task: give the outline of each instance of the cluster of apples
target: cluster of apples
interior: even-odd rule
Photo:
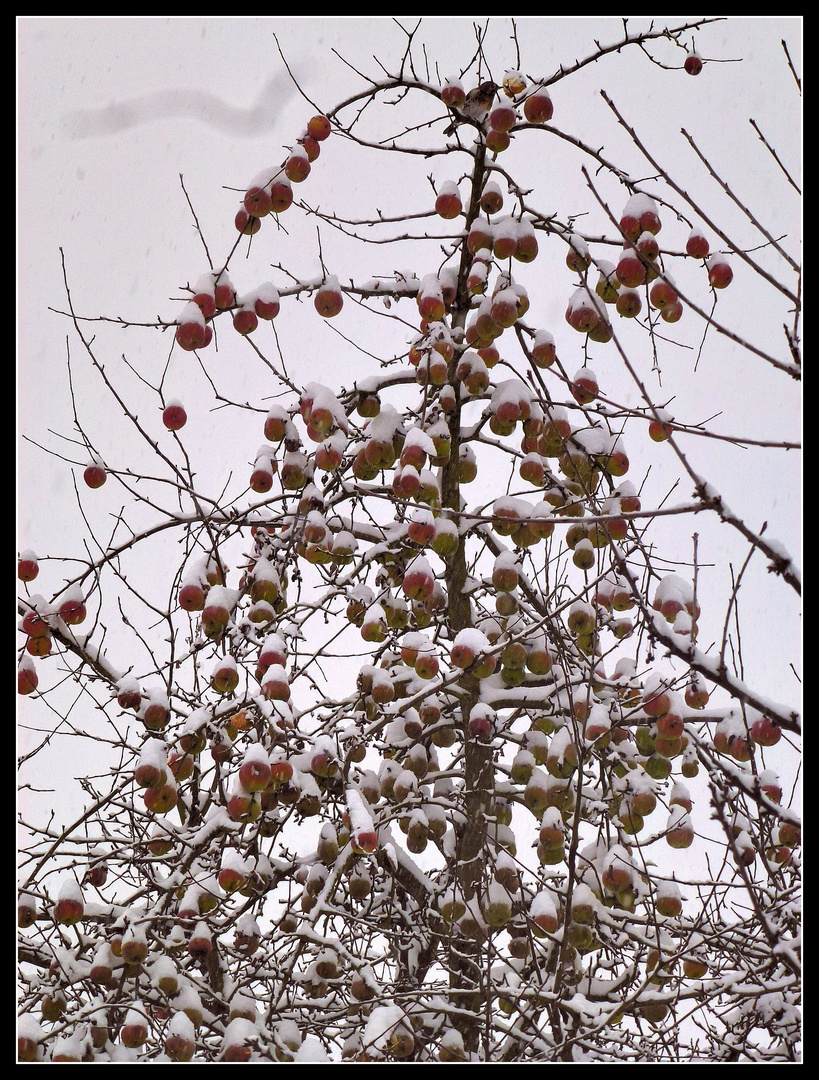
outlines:
[[[245,336],[257,330],[260,319],[269,321],[275,318],[280,309],[280,297],[272,282],[265,282],[249,293],[238,296],[226,270],[222,269],[203,276],[193,290],[193,298],[186,305],[177,321],[176,342],[184,351],[193,351],[207,347],[214,337],[211,322],[218,312],[231,311],[235,330]],[[331,134],[331,124],[327,116],[317,115],[312,118],[282,166],[262,171],[249,185],[235,219],[236,228],[241,234],[252,235],[260,230],[262,219],[272,213],[278,215],[288,209],[293,201],[292,184],[303,182],[310,173],[312,163],[319,156],[321,143]],[[316,294],[315,305],[327,317],[335,313],[336,296],[331,282],[325,282]]]
[[[26,610],[20,623],[20,629],[26,636],[25,651],[18,666],[18,694],[25,695],[32,693],[39,686],[39,679],[32,657],[42,657],[50,654],[53,647],[53,630],[58,628],[64,630],[81,624],[87,616],[85,599],[81,586],[75,585],[65,589],[52,604],[39,594],[30,594],[21,602]],[[35,553],[29,550],[22,553],[18,561],[18,578],[25,583],[35,579],[39,572],[39,565]]]
[[[603,260],[597,260],[598,277],[593,291],[588,287],[586,276],[592,265],[592,258],[585,240],[575,233],[567,237],[566,265],[585,279],[571,296],[565,314],[566,321],[574,329],[595,341],[606,342],[612,338],[612,330],[606,307],[613,307],[623,318],[634,318],[643,310],[643,303],[639,289],[645,285],[650,307],[656,310],[665,322],[674,323],[682,317],[683,306],[671,277],[659,268],[660,250],[657,237],[662,225],[657,205],[651,197],[643,193],[635,193],[628,200],[618,221],[625,243],[616,264]],[[733,274],[729,258],[720,253],[709,255],[710,245],[702,230],[693,226],[686,240],[686,253],[689,257],[705,260],[709,284],[715,289],[724,289],[732,282]]]
[[[249,185],[235,219],[236,228],[241,234],[252,235],[259,231],[262,219],[271,213],[280,214],[287,210],[293,203],[292,184],[304,182],[311,171],[311,165],[319,156],[322,142],[328,138],[332,130],[331,121],[325,115],[316,115],[310,119],[305,130],[281,167],[275,167],[262,171]]]
[[[545,84],[537,83],[531,86],[526,78],[518,71],[506,71],[502,81],[502,89],[507,100],[496,101],[487,108],[485,139],[485,145],[489,151],[497,155],[507,149],[511,143],[510,133],[521,120],[518,109],[522,110],[523,117],[527,123],[541,125],[551,120],[554,110],[553,103]],[[464,110],[466,115],[471,115],[469,98],[460,79],[450,77],[440,89],[441,100],[449,107],[459,111]]]

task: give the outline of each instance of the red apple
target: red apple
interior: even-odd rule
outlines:
[[[89,488],[96,489],[104,485],[107,478],[107,473],[103,465],[99,462],[94,462],[86,467],[84,471],[83,478],[85,483]]]
[[[546,123],[553,117],[553,103],[545,87],[539,87],[524,101],[523,109],[525,118],[529,123],[538,124]]]
[[[513,254],[518,261],[526,263],[532,262],[537,256],[539,249],[537,238],[533,227],[528,219],[522,219],[518,224],[518,232],[516,249]]]
[[[300,146],[292,151],[285,164],[284,169],[285,174],[292,183],[299,183],[305,181],[311,170],[311,166],[306,151]]]
[[[138,1048],[146,1042],[148,1034],[148,1029],[147,1024],[143,1019],[138,1022],[125,1023],[120,1030],[119,1039],[123,1046],[130,1048]]]
[[[651,286],[649,295],[652,306],[657,309],[663,310],[678,302],[678,297],[676,291],[671,283],[667,280],[657,280]]]
[[[227,656],[220,661],[212,675],[211,680],[211,688],[220,694],[225,694],[230,693],[235,689],[238,684],[239,678],[236,664],[232,657]]]
[[[782,733],[781,728],[767,716],[762,716],[755,720],[751,726],[750,730],[754,741],[761,746],[768,747],[776,745],[780,740]]]
[[[494,235],[492,224],[477,218],[473,223],[467,236],[467,249],[473,256],[482,251],[491,251],[493,245]]]
[[[682,304],[678,299],[661,310],[661,316],[663,320],[668,323],[675,323],[681,318],[684,309]]]
[[[595,374],[588,369],[582,369],[575,374],[570,388],[572,395],[577,403],[581,405],[585,405],[596,399],[599,394],[599,388]]]
[[[709,253],[709,243],[702,231],[695,227],[693,227],[686,242],[686,251],[689,256],[700,259],[706,258]]]
[[[327,116],[320,114],[311,118],[307,125],[307,133],[319,142],[326,140],[332,131],[331,123]]]
[[[278,314],[280,310],[280,301],[278,292],[271,282],[266,282],[265,284],[257,288],[254,294],[254,310],[258,318],[269,321],[275,318]]]
[[[36,637],[29,637],[26,641],[26,652],[33,657],[47,657],[51,651],[53,643],[51,634],[50,633],[40,634]]]
[[[245,306],[238,309],[233,316],[233,325],[237,332],[245,336],[254,332],[258,326],[258,317],[253,306]]]
[[[441,99],[447,106],[459,109],[463,106],[466,96],[463,86],[459,80],[452,79],[447,81],[442,87],[440,93]]]
[[[490,113],[489,118],[490,127],[499,132],[508,132],[513,128],[517,120],[517,115],[515,109],[510,103],[502,102],[495,107]]]
[[[299,140],[299,144],[303,148],[309,162],[313,162],[320,156],[320,144],[313,136],[306,134]]]
[[[716,289],[724,289],[730,284],[733,278],[733,272],[729,262],[724,255],[715,254],[707,260],[709,283]]]
[[[202,586],[197,582],[188,582],[181,587],[178,598],[180,607],[184,610],[189,611],[203,611],[205,604],[205,592]]]
[[[485,139],[486,149],[495,154],[501,153],[509,147],[511,141],[509,133],[506,130],[500,131],[491,127],[486,135]]]
[[[452,181],[446,181],[440,185],[435,204],[436,213],[445,220],[451,220],[457,218],[463,211],[463,206],[457,185]]]
[[[335,316],[341,311],[343,304],[343,298],[337,277],[333,276],[327,278],[323,285],[317,291],[314,298],[314,307],[323,318],[330,318]]]
[[[503,196],[499,187],[494,181],[488,181],[484,187],[480,200],[481,209],[486,213],[491,215],[497,213],[502,209],[503,203]]]
[[[588,333],[596,327],[600,318],[599,313],[594,303],[584,289],[577,289],[570,299],[566,312],[566,321],[576,330],[581,333]]]
[[[176,431],[184,427],[187,421],[187,414],[182,404],[177,399],[173,399],[167,403],[163,413],[163,423],[166,428],[171,431]]]
[[[172,753],[168,759],[168,767],[176,781],[180,783],[190,778],[193,774],[195,763],[194,759],[190,754],[176,753]]]
[[[271,767],[267,761],[257,757],[251,757],[244,761],[239,771],[239,780],[242,786],[249,792],[260,791],[264,790],[270,782],[272,774]]]
[[[19,580],[26,582],[34,580],[37,576],[39,572],[38,560],[36,554],[28,548],[19,555],[18,562],[17,575]]]
[[[190,1062],[196,1049],[195,1041],[180,1034],[169,1034],[165,1039],[164,1045],[166,1054],[172,1061],[185,1062]]]
[[[18,694],[25,695],[32,693],[36,690],[39,682],[35,666],[29,655],[23,655],[18,668]]]
[[[269,214],[272,209],[272,200],[269,190],[265,187],[253,185],[249,188],[246,193],[243,200],[243,205],[247,215],[259,219]]]
[[[288,209],[292,204],[293,200],[293,194],[292,185],[290,180],[282,171],[273,181],[270,186],[270,190],[272,207],[272,212],[277,214],[282,213]]]
[[[244,235],[253,235],[259,231],[261,227],[261,221],[257,218],[247,213],[246,209],[242,205],[235,215],[234,224],[238,232]]]
[[[53,914],[56,922],[69,926],[74,925],[82,919],[84,912],[84,907],[81,896],[77,895],[65,896],[60,897],[55,905]]]
[[[689,75],[696,76],[701,72],[703,65],[702,60],[696,52],[691,52],[686,57],[684,64],[684,69]]]
[[[616,276],[622,285],[628,288],[637,288],[645,281],[646,270],[644,265],[633,249],[624,248],[616,267]]]

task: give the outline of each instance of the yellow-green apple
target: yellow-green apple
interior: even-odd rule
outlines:
[[[673,432],[673,428],[672,423],[673,419],[670,413],[664,409],[659,408],[655,410],[655,418],[650,421],[648,431],[650,437],[653,441],[658,442],[667,441]]]

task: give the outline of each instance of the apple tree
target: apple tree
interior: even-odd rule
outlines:
[[[742,423],[756,394],[798,405],[801,297],[798,240],[781,222],[798,220],[799,188],[774,132],[759,131],[758,153],[777,178],[760,205],[745,204],[742,163],[723,173],[697,141],[698,112],[672,120],[686,163],[660,156],[653,132],[636,126],[628,98],[599,90],[610,126],[591,140],[560,114],[576,80],[628,65],[665,100],[704,81],[728,56],[711,20],[631,28],[604,44],[589,29],[587,53],[544,71],[512,23],[499,41],[477,26],[472,54],[436,63],[416,26],[342,101],[309,102],[283,154],[236,180],[206,212],[182,183],[199,253],[183,289],[147,299],[140,314],[92,313],[64,250],[65,299],[51,298],[68,335],[65,371],[75,422],[63,437],[27,432],[46,452],[46,470],[74,476],[79,541],[60,523],[46,552],[21,539],[18,566],[20,749],[18,1057],[38,1061],[797,1061],[799,1053],[799,695],[754,680],[765,659],[788,670],[798,639],[768,633],[765,609],[799,600],[799,572],[772,510],[763,524],[731,477],[793,471],[794,437]],[[75,385],[89,374],[116,424],[100,439],[94,411]],[[779,78],[798,117],[799,78],[785,42]],[[67,769],[83,794],[65,821],[59,811]],[[725,126],[747,122],[741,98],[725,104]],[[333,195],[352,176],[356,205]],[[56,753],[65,771],[44,774],[44,760]],[[320,273],[304,272],[306,252],[315,252]]]

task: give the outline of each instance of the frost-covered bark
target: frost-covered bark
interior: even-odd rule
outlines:
[[[547,92],[593,59],[626,64],[633,49],[657,53],[656,79],[677,76],[701,22],[624,37],[551,75],[522,67],[513,47],[486,113],[460,112],[461,93],[485,74],[481,50],[461,80],[421,78],[412,34],[401,66],[305,126],[280,164],[254,177],[236,217],[237,245],[203,277],[194,266],[177,322],[128,328],[175,338],[170,361],[202,365],[217,401],[248,395],[218,363],[225,337],[242,334],[266,382],[243,446],[220,446],[218,466],[189,458],[185,429],[195,410],[152,387],[168,428],[159,439],[119,387],[66,276],[72,366],[90,364],[147,448],[152,466],[137,472],[86,438],[79,401],[75,435],[86,445],[93,499],[120,485],[117,527],[108,539],[90,529],[85,561],[58,570],[26,549],[20,557],[21,690],[53,737],[92,738],[83,810],[63,828],[30,797],[23,802],[20,904],[20,1057],[29,1060],[788,1061],[799,1057],[800,826],[792,795],[801,726],[798,708],[758,692],[724,638],[703,648],[701,625],[734,626],[742,574],[720,612],[709,611],[689,542],[704,517],[741,538],[747,558],[763,556],[784,590],[799,589],[789,553],[744,519],[690,463],[685,437],[708,437],[708,427],[671,413],[672,390],[648,379],[645,355],[661,363],[681,316],[744,347],[742,329],[722,325],[719,301],[733,274],[761,277],[788,324],[777,351],[750,349],[789,383],[799,378],[799,270],[786,245],[776,271],[762,270],[666,171],[639,182],[561,127]],[[342,140],[404,159],[408,192],[432,156],[447,155],[452,171],[425,213],[392,223],[371,208],[357,216],[309,206],[310,171],[329,167]],[[367,278],[365,245],[354,267],[329,267],[321,279],[246,280],[241,255],[298,216],[356,237],[415,241],[413,270]],[[329,362],[325,380],[301,379],[299,355],[282,355],[269,327],[306,307],[314,318],[334,319],[374,359],[367,377],[352,380]],[[588,163],[581,205],[556,214],[547,191],[520,184],[505,157],[508,125],[515,143],[546,159],[570,141]],[[668,504],[640,480],[657,454],[675,455],[687,494]],[[344,320],[356,303],[380,314],[369,335]],[[671,519],[689,546],[663,548],[652,529]],[[566,303],[565,323],[541,326],[544,297]],[[397,99],[424,119],[396,137]],[[586,205],[606,213],[605,233],[582,231]],[[34,775],[45,742],[26,755],[21,776]]]

